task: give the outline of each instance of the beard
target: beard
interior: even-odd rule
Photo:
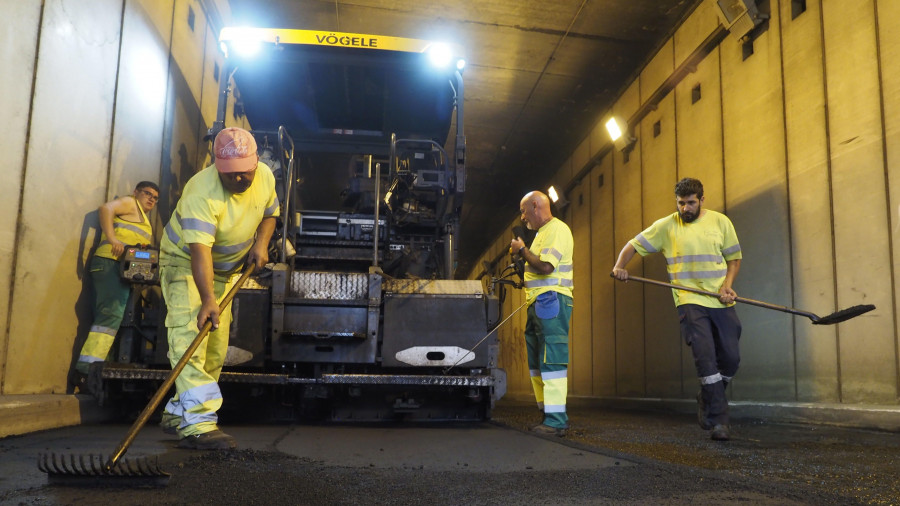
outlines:
[[[690,223],[696,220],[698,216],[699,216],[702,208],[698,207],[697,211],[694,213],[687,211],[683,212],[679,210],[679,215],[681,219],[684,223]]]

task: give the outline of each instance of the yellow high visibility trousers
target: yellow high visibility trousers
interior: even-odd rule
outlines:
[[[217,382],[226,357],[232,313],[229,305],[219,316],[219,327],[208,334],[186,365],[176,380],[176,395],[167,403],[163,413],[163,425],[177,428],[180,437],[205,433],[217,429],[217,411],[221,407],[223,399]],[[165,265],[160,270],[161,286],[167,307],[166,326],[168,330],[169,358],[172,368],[176,365],[199,333],[197,318],[201,305],[200,297],[190,268]],[[221,300],[240,276],[234,275],[227,281],[214,280],[214,290],[217,300]]]

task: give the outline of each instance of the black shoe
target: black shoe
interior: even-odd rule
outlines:
[[[702,394],[702,390],[698,392],[696,397],[698,405],[698,422],[700,426],[703,430],[709,430],[713,428],[713,424],[708,421],[706,413],[706,407],[703,401]]]
[[[187,449],[212,450],[227,450],[236,448],[236,441],[234,438],[218,429],[217,429],[210,432],[194,435],[187,436],[181,439],[178,444],[178,448]]]
[[[530,429],[531,432],[544,435],[554,435],[560,437],[564,437],[567,432],[567,428],[555,428],[544,424],[536,425]]]
[[[712,440],[721,441],[726,441],[730,440],[729,429],[728,425],[715,425],[710,432],[710,436]]]
[[[87,375],[83,373],[75,371],[73,374],[70,381],[75,390],[75,393],[89,393],[87,387]]]

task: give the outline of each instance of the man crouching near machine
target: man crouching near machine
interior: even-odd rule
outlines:
[[[170,363],[174,368],[208,319],[211,324],[211,330],[176,380],[176,394],[164,408],[161,425],[165,432],[180,435],[179,448],[216,450],[236,448],[234,438],[218,429],[216,413],[223,401],[218,379],[226,356],[231,318],[230,306],[220,313],[218,304],[239,277],[245,260],[261,268],[268,262],[268,247],[279,211],[274,177],[269,167],[259,161],[256,141],[248,131],[238,128],[226,128],[216,136],[213,147],[214,164],[195,174],[186,184],[174,214],[165,229],[161,245],[160,270],[161,284],[168,311],[166,319]]]
[[[728,406],[725,390],[738,369],[741,325],[734,308],[736,294],[732,287],[740,267],[742,252],[732,222],[723,214],[702,208],[704,197],[702,184],[698,179],[684,178],[675,185],[676,206],[677,212],[656,221],[624,246],[611,273],[614,277],[622,281],[628,281],[626,266],[636,252],[642,256],[659,251],[666,257],[667,269],[671,283],[718,293],[719,299],[681,290],[672,290],[679,317],[682,336],[692,351],[701,387],[698,397],[698,420],[702,429],[709,430],[712,440],[729,440]]]
[[[564,222],[552,216],[548,196],[537,190],[524,195],[520,203],[521,220],[526,222],[528,229],[538,231],[529,249],[520,236],[510,242],[510,251],[521,256],[527,262],[524,275],[524,284],[528,306],[525,333],[528,365],[537,403],[544,413],[543,422],[531,428],[531,432],[564,437],[568,428],[568,419],[566,411],[567,391],[567,369],[569,354],[569,322],[573,306],[573,260],[574,240],[570,229]]]

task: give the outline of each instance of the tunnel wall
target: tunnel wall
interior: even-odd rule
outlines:
[[[704,2],[685,20],[621,94],[611,110],[599,112],[597,123],[546,184],[567,189],[562,217],[575,233],[575,306],[572,321],[569,376],[570,396],[693,399],[699,387],[690,351],[682,342],[670,290],[634,282],[614,282],[608,275],[623,244],[657,219],[674,211],[673,184],[682,177],[697,177],[705,183],[705,207],[726,213],[735,224],[744,254],[735,288],[740,296],[813,312],[820,316],[858,304],[875,304],[877,310],[836,325],[812,325],[811,319],[740,303],[737,310],[743,324],[741,369],[728,391],[731,400],[868,405],[898,405],[897,252],[900,187],[900,69],[893,63],[900,52],[900,33],[890,28],[900,21],[900,3],[889,0],[832,1],[807,0],[801,13],[790,0],[769,0],[770,18],[744,43],[730,33],[690,67],[668,94],[654,95],[720,27],[713,2]],[[501,332],[502,364],[509,373],[509,396],[531,398],[522,336],[524,310]],[[603,126],[609,116],[631,117],[651,104],[631,127],[636,143],[628,154],[612,148]],[[663,258],[653,255],[631,260],[630,273],[667,280]],[[509,245],[505,236],[483,254],[482,262],[495,260]],[[521,294],[514,294],[502,306],[507,314],[522,302]]]
[[[96,209],[104,202],[130,193],[140,180],[159,182],[161,198],[151,216],[157,241],[186,180],[209,161],[207,144],[202,138],[215,120],[222,55],[215,47],[221,15],[228,15],[227,2],[215,0],[17,0],[0,2],[0,19],[16,21],[4,23],[0,47],[0,108],[7,112],[0,128],[0,152],[5,153],[5,183],[0,192],[0,318],[0,394],[44,394],[67,392],[67,375],[91,323],[91,285],[87,263],[100,235]],[[243,117],[234,117],[234,125],[244,125]]]

